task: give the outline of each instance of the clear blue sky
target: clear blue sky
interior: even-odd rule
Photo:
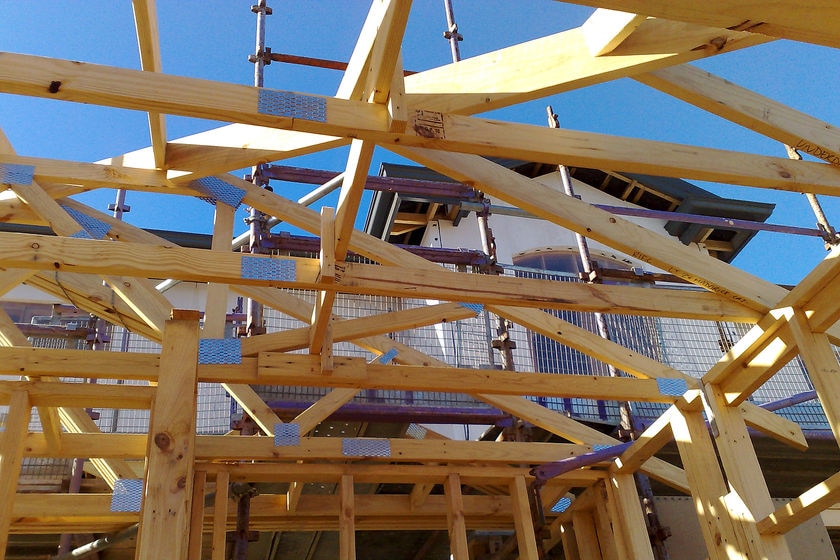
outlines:
[[[552,104],[565,128],[713,147],[785,157],[784,148],[779,144],[626,79],[513,107],[491,114],[495,118],[545,125],[545,105]],[[134,68],[139,66],[130,2],[79,0],[24,2],[0,0],[0,50]],[[145,113],[5,95],[0,94],[0,125],[20,154],[92,162],[149,145]],[[169,73],[252,85],[254,68],[245,58],[253,52],[255,17],[250,11],[251,0],[160,0],[158,4],[163,70]],[[708,59],[697,64],[732,81],[832,123],[840,124],[840,107],[834,100],[838,85],[839,51],[778,40],[770,44]],[[593,9],[547,0],[453,0],[457,20],[465,39],[460,48],[464,58],[580,25]],[[267,19],[267,45],[277,52],[347,61],[369,5],[363,0],[287,2],[268,0],[275,13]],[[778,283],[795,283],[826,254],[819,239],[760,233],[736,261],[737,266]],[[450,62],[450,52],[442,33],[446,26],[442,0],[415,0],[404,49],[405,68],[419,71]],[[172,201],[130,192],[127,201],[133,208],[126,220],[139,226],[206,232],[212,227],[212,207],[194,199]],[[804,196],[791,193],[700,183],[705,188],[724,196],[777,203],[771,222],[812,227],[815,221]],[[266,87],[332,95],[341,77],[339,72],[274,63],[266,68]],[[294,160],[288,164],[337,170],[343,167],[347,151],[338,150]],[[169,139],[216,127],[218,123],[178,117],[167,117]],[[114,198],[113,190],[83,195],[82,200],[103,211]],[[835,198],[821,197],[830,221],[840,228],[840,205]],[[281,185],[274,189],[295,200],[311,188]],[[400,159],[379,149],[372,172],[380,162]]]

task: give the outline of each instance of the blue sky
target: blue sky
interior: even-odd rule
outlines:
[[[498,111],[491,117],[545,125],[545,106],[551,103],[565,128],[713,147],[784,157],[785,151],[779,143],[700,111],[626,78]],[[130,2],[75,0],[27,2],[0,0],[0,50],[134,68],[139,66]],[[92,162],[149,145],[145,113],[0,94],[0,125],[20,154]],[[248,0],[160,0],[158,4],[163,72],[252,85],[254,66],[246,61],[253,50],[255,19]],[[837,50],[777,40],[769,44],[701,61],[698,66],[833,124],[840,124],[840,108],[834,101],[840,56]],[[551,1],[453,0],[457,20],[465,39],[460,48],[464,58],[580,25],[593,9]],[[364,0],[285,2],[268,0],[275,13],[267,21],[267,45],[277,52],[347,61],[369,5]],[[820,239],[760,233],[734,264],[753,273],[778,283],[795,283],[826,255]],[[442,34],[446,26],[442,0],[415,0],[403,50],[406,69],[421,70],[448,63],[451,55]],[[194,199],[166,200],[131,192],[127,201],[133,208],[125,219],[143,227],[209,232],[212,225],[212,207]],[[698,182],[718,195],[777,203],[771,222],[813,227],[814,219],[804,195]],[[339,72],[274,63],[266,68],[266,87],[320,94],[333,94],[341,76]],[[288,161],[293,165],[339,170],[343,167],[347,151],[342,149]],[[169,139],[216,127],[218,123],[178,117],[166,118]],[[114,200],[113,190],[86,194],[81,199],[102,211]],[[821,197],[828,218],[840,228],[840,203],[830,197]],[[275,190],[295,200],[311,188],[278,183]],[[372,172],[381,161],[399,161],[399,157],[379,149]]]

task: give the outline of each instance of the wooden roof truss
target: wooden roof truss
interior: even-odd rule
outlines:
[[[638,11],[628,15],[599,8],[583,27],[404,77],[400,52],[410,1],[375,0],[335,97],[323,97],[162,74],[154,0],[133,0],[142,71],[10,53],[0,53],[0,92],[144,111],[149,115],[151,147],[95,163],[28,157],[0,136],[0,168],[10,194],[0,200],[0,214],[6,222],[48,225],[56,236],[0,233],[0,291],[27,283],[164,345],[160,355],[34,349],[5,313],[0,313],[0,370],[25,379],[0,382],[0,402],[11,407],[0,441],[0,558],[11,533],[115,532],[139,521],[138,558],[198,558],[201,531],[213,534],[213,558],[222,558],[224,531],[233,529],[235,508],[226,502],[226,481],[334,482],[341,488],[336,496],[257,497],[252,504],[252,529],[340,530],[342,558],[354,558],[354,529],[449,529],[453,559],[467,559],[467,529],[515,529],[521,558],[538,558],[537,547],[561,545],[585,559],[587,547],[606,546],[619,558],[653,558],[631,475],[638,470],[693,497],[710,558],[793,558],[781,534],[838,501],[838,473],[779,511],[773,506],[746,429],[757,428],[798,448],[808,446],[797,424],[747,403],[748,395],[797,353],[802,356],[835,436],[840,438],[840,379],[832,342],[839,338],[838,248],[790,291],[507,170],[481,155],[829,195],[840,193],[840,135],[834,127],[687,64],[693,61],[781,38],[839,47],[840,25],[829,3],[744,3],[647,0],[579,3]],[[577,285],[453,273],[353,228],[375,145],[382,147],[702,287],[704,292],[664,292],[617,286]],[[627,76],[824,160],[804,161],[489,120],[475,114]],[[389,456],[348,463],[336,439],[307,437],[317,424],[365,387],[464,392],[571,442],[562,444],[391,439]],[[610,379],[453,368],[402,344],[395,365],[379,365],[331,354],[334,341],[351,341],[380,355],[396,346],[386,333],[470,316],[461,302],[481,303],[494,313],[613,365],[632,377]],[[231,253],[233,207],[218,199],[212,250],[181,248],[67,198],[94,188],[117,188],[173,195],[200,195],[201,180],[208,177],[242,194],[241,202],[322,238],[319,260]],[[755,326],[699,380],[542,312],[546,307],[748,322]],[[551,539],[536,542],[528,502],[529,466],[582,454],[617,440],[526,399],[527,394],[667,402],[671,408],[616,460],[560,476],[542,489],[547,504],[574,488],[587,488],[567,512],[551,517]],[[269,438],[195,435],[196,382],[221,383],[270,437],[280,421],[251,388],[255,384],[298,384],[330,388],[327,396],[297,418],[301,439],[297,446],[275,447]],[[230,175],[231,170],[342,146],[351,145],[338,206],[320,213]],[[110,488],[120,479],[144,477],[145,495],[140,512],[110,512],[110,494],[31,496],[17,493],[16,482],[23,457],[87,457]],[[244,339],[237,365],[198,364],[199,339],[221,337],[225,310],[215,305],[230,289],[310,324],[306,328]],[[343,319],[331,314],[333,299],[338,292],[419,297],[455,302],[367,319]],[[93,406],[152,409],[149,434],[101,434],[83,410]],[[203,334],[195,311],[173,310],[151,281],[162,278],[206,282],[210,287]],[[234,124],[168,141],[163,115],[207,118]],[[353,482],[414,483],[411,497],[354,495]],[[255,258],[294,269],[292,277],[242,275]],[[58,377],[144,380],[146,387],[61,383]],[[102,239],[85,238],[71,210],[106,224]],[[683,469],[653,457],[673,437],[678,443]],[[659,379],[683,380],[684,394],[661,395]],[[320,294],[314,306],[278,288],[305,288]],[[461,495],[462,485],[496,488],[496,495]],[[343,262],[351,249],[383,266]],[[31,408],[39,410],[43,432],[29,432]],[[215,507],[205,508],[200,494],[216,485]],[[707,429],[702,412],[715,421],[714,436]],[[444,485],[445,495],[429,495],[436,484]],[[144,474],[130,463],[145,458]]]

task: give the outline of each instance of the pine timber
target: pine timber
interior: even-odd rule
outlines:
[[[840,492],[840,473],[836,473],[824,481],[807,490],[790,502],[780,507],[766,517],[757,521],[758,531],[763,534],[784,534],[811,518],[817,515],[823,510],[837,503]]]
[[[25,390],[15,392],[12,396],[8,415],[3,431],[0,435],[0,492],[0,557],[5,558],[5,553],[8,542],[10,527],[13,521],[13,509],[15,501],[15,497],[28,430],[31,408],[27,392]]]
[[[706,415],[713,420],[717,430],[715,441],[723,443],[716,446],[731,494],[745,509],[748,517],[738,524],[745,529],[749,543],[758,545],[768,557],[781,560],[792,557],[786,541],[778,535],[762,535],[755,539],[755,521],[772,513],[775,509],[754,448],[745,423],[738,408],[727,405],[721,389],[713,385],[707,385],[705,389]]]
[[[476,461],[489,464],[514,463],[541,464],[592,451],[591,445],[537,443],[527,442],[505,442],[501,445],[493,445],[493,442],[444,440],[432,442],[390,438],[391,457],[364,457],[371,461],[432,462],[470,463]],[[220,436],[195,436],[196,458],[200,460],[275,460],[279,461],[314,460],[346,460],[341,439],[311,437],[301,439],[301,445],[292,447],[274,447],[272,438],[247,438]],[[64,434],[61,450],[51,450],[41,433],[32,433],[27,438],[26,457],[65,457],[88,456],[94,452],[106,457],[133,459],[144,457],[148,437],[144,434]]]
[[[634,477],[629,474],[612,474],[606,481],[608,493],[612,498],[617,510],[616,523],[620,524],[625,530],[627,557],[639,560],[653,560],[654,558],[650,540],[642,511],[639,507],[640,500]]]
[[[309,97],[324,100],[329,120],[325,122],[268,115],[257,112],[257,88],[178,77],[0,52],[0,91],[143,110],[156,109],[185,116],[223,119],[238,122],[327,135],[343,135],[393,146],[429,146],[429,139],[412,131],[411,122],[405,134],[389,133],[387,109],[378,105],[335,98]],[[499,155],[536,161],[644,173],[665,173],[688,178],[776,189],[836,195],[839,170],[822,164],[697,147],[516,124],[441,113],[446,137],[435,141],[442,148],[488,156]],[[53,95],[35,84],[54,81],[57,76],[72,84]],[[177,89],[180,94],[166,94]]]
[[[807,154],[834,164],[840,164],[840,132],[832,125],[734,84],[729,81],[689,65],[681,65],[634,76],[636,80],[769,137],[777,140]]]
[[[726,509],[721,499],[726,493],[726,486],[718,465],[706,424],[700,412],[686,412],[672,416],[671,425],[689,483],[699,522],[709,556],[711,560],[728,560],[732,558],[730,551],[734,552],[736,558],[748,558],[746,551],[741,552],[735,530],[734,521],[722,513]]]
[[[249,385],[239,384],[222,383],[222,387],[237,401],[250,418],[254,420],[263,432],[269,435],[274,435],[274,427],[280,420],[257,393]],[[204,333],[206,338],[224,338],[229,286],[221,283],[212,283],[207,286],[204,326]],[[230,241],[233,237],[233,224],[235,208],[216,200],[214,228],[211,251],[230,251]]]
[[[17,494],[11,534],[29,533],[40,534],[65,530],[82,533],[101,524],[115,531],[137,521],[138,514],[133,512],[110,512],[111,494],[84,494],[77,496],[62,494]],[[358,530],[447,530],[446,513],[449,507],[448,496],[434,494],[423,507],[413,513],[409,508],[407,496],[387,494],[373,495],[356,494],[355,498],[356,524]],[[322,530],[335,531],[339,530],[340,496],[304,494],[296,512],[288,512],[283,495],[266,494],[252,498],[252,527],[260,531],[313,531]],[[514,530],[510,496],[462,495],[463,525],[470,530]],[[210,531],[215,515],[214,507],[204,507],[204,531]],[[235,531],[235,514],[229,509],[224,525],[227,531]]]
[[[598,542],[598,538],[594,516],[591,511],[582,511],[576,510],[571,514],[572,522],[575,528],[574,533],[578,550],[582,559],[591,560],[603,560],[603,556]]]
[[[136,31],[140,55],[141,67],[144,71],[161,72],[161,58],[156,7],[156,2],[152,0],[132,0]],[[166,144],[166,135],[165,114],[149,112],[148,116],[151,144],[154,156],[155,168],[165,168]]]
[[[621,288],[523,278],[501,278],[483,275],[448,272],[436,265],[428,271],[403,270],[401,282],[386,281],[398,275],[375,265],[343,264],[338,266],[336,284],[320,282],[317,260],[297,257],[275,257],[279,260],[294,263],[296,278],[292,280],[242,278],[242,259],[272,259],[268,256],[241,255],[236,253],[217,254],[213,251],[166,245],[151,246],[135,242],[114,243],[103,241],[24,234],[1,233],[0,245],[10,266],[59,273],[60,284],[65,273],[107,273],[118,270],[138,278],[159,276],[188,281],[211,281],[241,285],[256,285],[388,295],[407,295],[463,301],[484,301],[497,305],[519,305],[544,308],[569,308],[582,311],[608,310],[618,313],[754,321],[758,315],[738,302],[727,302],[709,294],[665,290],[658,296],[643,288]],[[127,295],[140,280],[114,280],[109,285]],[[476,294],[458,292],[464,284],[475,288]],[[146,319],[151,322],[159,313]],[[134,313],[141,308],[132,306]]]
[[[166,299],[158,293],[148,281],[109,275],[102,278],[153,330],[162,331],[163,322],[170,312],[171,307]],[[45,192],[37,183],[33,182],[29,185],[11,185],[13,189],[19,198],[45,219],[56,234],[62,236],[72,236],[81,230],[80,225]]]
[[[479,113],[628,76],[658,68],[688,62],[767,41],[758,36],[716,28],[707,28],[662,20],[646,20],[611,56],[591,57],[584,32],[579,28],[523,43],[409,76],[404,79],[409,106],[460,114]],[[718,38],[724,38],[723,48],[702,48]],[[484,70],[490,65],[497,70],[489,74]]]
[[[212,283],[207,286],[203,332],[204,338],[224,338],[225,332],[225,322],[229,287],[225,284]],[[235,209],[227,204],[217,201],[215,205],[214,220],[214,227],[211,250],[216,251],[230,251],[230,241],[233,237]]]
[[[212,537],[212,543],[211,556],[212,560],[225,560],[226,547],[225,542],[229,500],[228,496],[229,490],[229,473],[226,471],[221,471],[216,474],[215,485],[215,494],[213,502]]]
[[[450,549],[452,560],[469,560],[469,556],[468,543],[467,539],[464,506],[464,496],[462,496],[461,482],[458,474],[452,473],[446,479],[444,483],[445,494],[447,501],[447,526],[449,535]]]
[[[356,560],[355,528],[355,494],[353,482],[353,477],[350,475],[343,475],[339,483],[340,501],[339,526],[339,560]]]
[[[620,553],[625,549],[620,519],[618,521],[614,505],[608,496],[603,481],[586,490],[595,494],[595,503],[592,509],[595,518],[597,534],[602,555],[605,560],[618,560]]]
[[[199,335],[198,312],[191,313],[175,311],[172,318],[166,324],[160,360],[161,368],[158,389],[150,419],[147,447],[143,454],[147,459],[144,481],[144,494],[137,540],[138,557],[181,558],[187,555],[189,537],[190,509],[194,471],[197,391],[196,368]]]
[[[800,355],[806,366],[810,379],[814,386],[832,432],[840,442],[840,409],[838,379],[838,372],[840,368],[837,358],[827,336],[823,333],[810,332],[807,321],[801,313],[795,313],[789,322],[792,334],[800,349]]]
[[[513,509],[513,517],[516,530],[516,538],[519,557],[523,560],[538,560],[540,556],[532,517],[529,496],[529,491],[524,476],[516,476],[510,484],[510,492]]]
[[[808,11],[803,11],[800,4],[791,0],[778,0],[768,4],[743,3],[733,4],[724,0],[716,0],[700,5],[689,0],[670,1],[666,0],[616,0],[598,1],[574,0],[575,3],[624,10],[674,20],[684,21],[721,28],[739,28],[770,36],[820,44],[836,47],[840,47],[840,31],[833,16],[835,6],[827,0],[822,0],[809,5]]]
[[[835,127],[685,64],[780,38],[840,47],[840,27],[825,0],[805,8],[788,0],[738,4],[651,0],[572,2],[634,12],[599,10],[581,27],[403,77],[402,48],[411,2],[374,0],[336,96],[300,94],[294,99],[325,104],[325,118],[266,115],[257,108],[257,88],[163,74],[154,0],[133,0],[141,71],[9,53],[0,54],[0,92],[141,110],[149,114],[151,146],[94,164],[15,154],[0,133],[0,165],[34,165],[34,185],[0,185],[18,198],[0,201],[0,221],[50,225],[60,237],[0,234],[0,294],[23,282],[165,346],[162,355],[92,353],[28,348],[21,331],[0,313],[0,374],[30,376],[30,381],[0,381],[0,405],[58,407],[66,433],[49,421],[35,434],[14,418],[0,437],[0,546],[14,533],[111,532],[141,520],[139,558],[186,553],[189,533],[196,557],[203,532],[213,532],[213,559],[223,558],[225,531],[236,527],[227,481],[293,484],[288,491],[254,498],[251,528],[261,531],[340,531],[342,557],[353,558],[355,530],[449,530],[454,559],[470,556],[466,530],[516,530],[522,559],[537,557],[525,490],[532,479],[525,466],[578,456],[618,440],[525,398],[542,395],[672,403],[670,408],[616,462],[566,473],[543,488],[547,497],[579,492],[571,511],[556,518],[546,549],[562,540],[567,559],[652,557],[631,476],[638,470],[693,496],[710,558],[791,558],[780,535],[837,501],[836,474],[826,473],[824,482],[775,512],[746,427],[754,427],[800,450],[808,446],[800,426],[746,400],[799,352],[838,438],[837,359],[831,344],[840,340],[837,249],[789,292],[591,207],[476,156],[518,158],[538,164],[586,166],[608,172],[644,173],[795,192],[837,195],[839,151]],[[376,146],[393,150],[511,204],[704,287],[703,293],[550,282],[453,273],[355,229],[362,190]],[[465,393],[567,440],[570,444],[388,439],[392,457],[347,457],[338,439],[303,437],[298,446],[274,447],[272,439],[195,436],[195,383],[222,383],[270,435],[278,419],[251,387],[255,383],[324,387],[328,393],[295,419],[304,436],[364,388]],[[812,162],[529,125],[469,116],[621,78],[631,77],[825,161]],[[229,252],[233,209],[223,208],[211,251],[182,248],[64,197],[102,188],[124,188],[148,194],[197,196],[191,180],[214,175],[244,193],[243,203],[324,238],[322,259],[274,258],[295,267],[295,280],[242,279],[243,255]],[[486,310],[629,373],[629,377],[609,378],[455,368],[387,336],[402,330],[475,317],[458,302],[482,304]],[[552,316],[544,308],[751,323],[755,325],[701,380]],[[161,332],[172,305],[146,284],[164,277],[209,285],[205,336],[221,337],[228,288],[311,325],[244,342],[240,364],[197,365],[193,355],[198,336],[197,315],[189,312],[189,336]],[[136,475],[126,459],[148,459],[146,503],[140,513],[110,513],[107,495],[34,497],[15,493],[8,456],[21,458],[106,457],[92,460],[106,483]],[[336,221],[226,173],[246,167],[349,145],[350,151]],[[103,434],[80,408],[152,408],[151,435],[166,429],[187,446],[182,467],[161,461],[149,434]],[[345,321],[330,311],[339,293],[453,302]],[[213,119],[231,124],[167,142],[165,114]],[[80,228],[63,209],[64,204],[108,224],[108,241],[69,239]],[[396,366],[331,355],[335,341],[348,341],[377,355],[397,349]],[[356,495],[354,484],[410,484],[411,494]],[[406,229],[421,226],[443,213],[434,208],[395,214]],[[149,381],[159,387],[54,382],[57,377]],[[685,470],[652,456],[673,435]],[[303,483],[340,484],[338,496],[303,494]],[[685,380],[688,393],[662,396],[657,380]],[[177,521],[158,531],[148,521],[164,505]],[[715,451],[703,418],[698,388],[705,388],[706,413],[717,432]],[[217,491],[214,507],[202,508],[204,472]],[[383,266],[342,262],[351,250]],[[159,484],[176,487],[177,503],[167,504]],[[471,495],[462,485],[490,494],[507,487],[511,496]],[[317,305],[285,289],[318,292]],[[103,288],[99,275],[115,278]],[[312,355],[285,354],[302,348]]]
[[[584,34],[585,40],[591,54],[596,57],[608,54],[616,48],[626,39],[637,30],[640,25],[646,20],[647,16],[603,9],[597,9],[580,28]]]
[[[56,449],[60,446],[61,428],[74,433],[99,432],[99,428],[91,419],[86,410],[80,409],[77,401],[64,400],[60,403],[34,403],[38,410],[44,436],[49,446]],[[53,395],[67,388],[67,384],[57,383],[58,379],[50,376],[24,376],[28,379],[37,381],[26,383],[2,382],[5,387],[15,387],[9,397],[10,404],[15,390],[22,390],[36,394]],[[131,468],[123,462],[98,458],[89,458],[90,462],[108,485],[112,487],[116,479],[131,472]],[[31,345],[4,311],[0,309],[0,328],[3,332],[2,340],[27,347]],[[95,386],[77,384],[72,390],[85,392]],[[100,402],[110,405],[111,399],[101,399]],[[136,404],[139,399],[130,399]],[[101,391],[101,385],[94,391]],[[145,402],[139,408],[145,408]],[[140,395],[139,400],[145,400]]]
[[[568,374],[536,374],[490,370],[441,368],[408,366],[390,366],[367,364],[363,359],[335,357],[335,370],[328,375],[319,376],[316,364],[311,360],[288,354],[263,353],[259,356],[256,382],[263,384],[329,386],[337,387],[411,389],[430,391],[499,394],[527,394],[537,396],[580,396],[586,398],[602,397],[612,400],[663,402],[674,402],[678,397],[662,395],[655,380],[642,380]]]
[[[350,341],[376,335],[411,329],[443,322],[451,322],[476,316],[474,312],[458,303],[444,303],[411,309],[391,312],[368,317],[333,320],[333,342]],[[308,327],[294,329],[248,338],[242,340],[242,356],[254,356],[261,352],[282,352],[305,348],[309,340]]]
[[[620,441],[583,424],[522,397],[498,396],[483,394],[475,394],[477,398],[510,413],[550,432],[562,436],[570,441],[617,445]],[[678,490],[688,493],[690,489],[683,470],[658,458],[654,457],[647,460],[641,468],[644,473],[653,478]]]
[[[323,464],[317,471],[308,463],[283,463],[283,469],[278,469],[276,464],[263,462],[233,464],[215,463],[201,463],[201,468],[206,469],[210,474],[227,473],[231,481],[286,482],[293,480],[336,483],[345,475],[352,475],[355,481],[362,484],[378,482],[399,484],[414,481],[433,484],[442,484],[450,473],[458,473],[463,484],[472,486],[490,484],[507,484],[516,476],[524,476],[529,484],[533,479],[529,467],[489,464],[455,464],[451,465],[409,464],[405,465],[367,462],[346,462]],[[545,489],[552,490],[564,486],[587,487],[605,477],[605,472],[596,470],[577,470],[562,474],[546,484]]]
[[[188,536],[188,543],[187,560],[201,560],[202,545],[205,492],[207,480],[207,471],[197,470],[194,473],[194,477],[192,489],[192,497],[190,509],[190,518]]]
[[[60,446],[61,425],[58,412],[54,406],[46,406],[39,404],[35,404],[38,408],[38,413],[42,429],[50,444],[56,447]],[[4,310],[0,307],[0,346],[30,346],[29,341],[15,324]],[[9,393],[9,398],[14,390],[13,388]],[[27,377],[25,378],[31,380],[32,378]],[[52,380],[48,377],[47,381]]]
[[[649,20],[634,35],[652,38],[648,45],[643,40],[633,56],[602,57],[582,66],[577,60],[586,48],[582,31],[574,30],[464,60],[456,67],[450,64],[409,77],[405,84],[407,105],[467,114],[497,108],[642,72],[659,67],[691,61],[763,42],[757,35],[677,24],[663,20]],[[233,124],[171,141],[167,145],[166,163],[171,169],[192,170],[199,166],[211,174],[330,148],[346,143],[343,139],[288,132],[240,124]],[[152,153],[142,150],[110,160],[131,167],[153,167]],[[453,74],[462,77],[465,82],[483,89],[496,88],[489,96],[484,93],[470,95],[469,90],[446,95],[459,80],[453,80]],[[481,70],[489,64],[496,66],[498,75],[507,75],[508,81],[488,80],[487,74]],[[727,38],[723,49],[696,49],[722,36]],[[522,71],[521,60],[535,60]],[[570,53],[563,56],[546,56],[547,53]],[[663,38],[670,38],[671,44],[663,45]]]
[[[319,399],[309,407],[294,418],[293,422],[299,425],[301,435],[305,435],[315,429],[319,423],[323,421],[343,405],[350,401],[358,393],[358,389],[354,388],[335,388]]]

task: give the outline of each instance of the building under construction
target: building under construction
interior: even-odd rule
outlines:
[[[140,69],[0,52],[0,109],[21,96],[147,113],[148,125],[135,132],[148,147],[92,163],[22,154],[1,128],[24,115],[0,112],[0,558],[403,560],[834,559],[840,546],[840,366],[834,344],[839,340],[838,237],[818,200],[839,194],[840,134],[833,126],[691,64],[783,40],[832,49],[840,47],[840,22],[832,6],[644,0],[570,2],[587,15],[581,25],[463,59],[452,1],[442,2],[452,62],[426,69],[404,67],[411,29],[419,16],[409,0],[376,0],[362,11],[357,41],[341,60],[272,51],[265,36],[272,9],[262,0],[250,8],[257,25],[253,85],[164,74],[155,0],[133,0]],[[565,129],[551,105],[562,94],[626,78],[775,141],[781,157]],[[795,286],[779,286],[732,265],[759,233],[826,247],[826,257]],[[199,198],[212,209],[212,224],[189,223],[188,232],[137,227],[123,216],[134,196],[154,196],[158,213],[174,213]],[[265,87],[270,65],[335,73],[334,95]],[[796,193],[812,227],[774,224],[775,194]],[[167,133],[167,115],[231,123],[179,138]],[[540,102],[540,125],[475,115]],[[346,167],[328,170],[301,163],[326,153],[340,153]],[[83,201],[85,193],[116,192],[108,213]]]

